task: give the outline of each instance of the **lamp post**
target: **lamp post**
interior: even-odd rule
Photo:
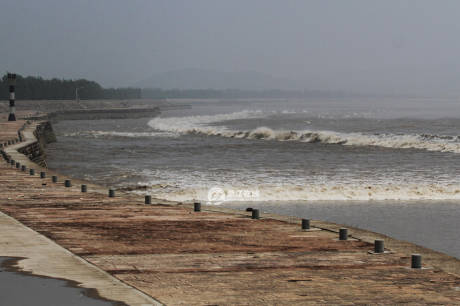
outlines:
[[[8,83],[10,96],[9,102],[10,112],[8,119],[8,121],[16,121],[15,112],[15,92],[16,78],[16,74],[8,73],[7,76]]]

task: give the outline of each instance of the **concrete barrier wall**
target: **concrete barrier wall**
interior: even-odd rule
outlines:
[[[160,108],[156,107],[152,108],[124,108],[102,109],[85,109],[69,110],[52,112],[48,114],[48,119],[53,120],[87,120],[110,119],[121,119],[150,117],[154,117],[160,115]]]
[[[37,140],[33,142],[26,144],[22,147],[18,148],[18,152],[26,156],[33,162],[43,167],[47,167],[46,162],[46,157],[44,149],[48,143],[56,142],[56,138],[50,122],[49,121],[45,121],[38,124],[35,129],[34,134]]]

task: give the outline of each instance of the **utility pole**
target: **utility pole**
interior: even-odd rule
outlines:
[[[8,121],[16,121],[15,112],[15,92],[16,78],[16,74],[8,73],[7,76],[8,83],[10,96],[9,102],[10,112],[8,119]]]

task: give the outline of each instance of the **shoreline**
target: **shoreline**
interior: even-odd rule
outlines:
[[[450,256],[421,247],[410,243],[397,240],[380,234],[354,228],[348,227],[351,232],[350,240],[364,243],[366,248],[370,247],[375,239],[384,239],[387,248],[396,253],[406,254],[407,257],[412,253],[419,252],[423,254],[423,259],[424,265],[430,266],[458,276],[460,273],[460,261]],[[211,206],[203,206],[202,212],[208,214],[219,220],[222,218],[227,219],[247,220],[247,213],[226,208]],[[312,227],[317,229],[326,237],[336,236],[338,229],[343,226],[334,223],[317,221],[311,221]],[[299,225],[299,218],[278,216],[280,215],[264,214],[261,223],[278,221],[284,224]],[[33,163],[19,156],[20,152],[14,153],[17,147],[23,146],[23,142],[6,148],[7,153],[13,156],[24,166],[38,168]],[[162,201],[162,203],[152,199],[158,205],[162,207],[177,207],[178,210],[185,210],[189,211],[192,207],[191,204],[177,203]],[[98,194],[93,196],[100,199],[107,190],[103,186],[88,184],[89,189],[93,192]],[[136,206],[142,204],[138,196],[132,194],[123,193],[118,197],[137,202]],[[30,127],[24,131],[25,136],[27,133],[26,142],[29,140],[30,134]],[[49,177],[53,172],[43,168]],[[99,258],[94,260],[104,267]],[[88,183],[83,181],[72,181],[78,183]],[[159,258],[157,255],[151,258]],[[48,185],[44,188],[48,189]],[[193,256],[189,256],[191,257],[193,262]]]

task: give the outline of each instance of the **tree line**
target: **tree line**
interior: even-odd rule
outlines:
[[[129,87],[125,88],[104,88],[96,82],[84,79],[73,80],[59,79],[55,78],[51,79],[43,79],[42,77],[22,76],[17,74],[16,85],[16,98],[24,100],[72,100],[76,99],[76,91],[78,88],[78,95],[81,100],[98,99],[139,99],[143,98],[148,99],[182,99],[180,98],[204,99],[208,98],[219,99],[260,98],[334,98],[355,97],[359,95],[341,91],[332,91],[310,90],[297,91],[293,90],[250,90],[228,89],[187,89],[133,88]],[[9,96],[9,91],[7,81],[7,73],[0,79],[0,100],[7,100]]]
[[[16,99],[29,100],[71,100],[76,99],[76,91],[78,88],[78,95],[81,100],[96,99],[137,99],[141,98],[141,88],[104,88],[96,82],[84,79],[73,80],[59,79],[55,78],[51,79],[44,79],[40,77],[29,76],[25,77],[17,74],[15,87]],[[9,99],[9,89],[7,79],[7,73],[0,79],[0,100]]]

